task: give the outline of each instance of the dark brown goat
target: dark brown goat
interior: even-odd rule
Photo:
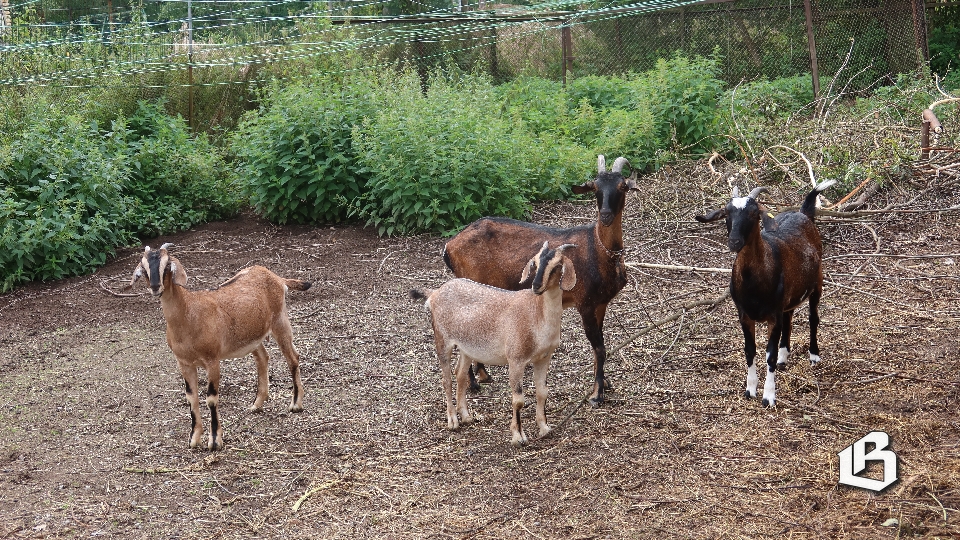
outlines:
[[[444,261],[456,276],[508,290],[518,290],[529,287],[521,284],[521,276],[531,253],[535,253],[546,240],[553,244],[575,244],[580,247],[567,255],[573,264],[579,280],[572,290],[563,292],[563,308],[575,307],[580,314],[586,335],[594,351],[595,384],[590,400],[592,405],[603,403],[605,384],[604,366],[606,355],[603,334],[603,323],[608,304],[626,284],[626,270],[623,260],[622,215],[629,190],[636,189],[636,171],[626,179],[621,171],[628,162],[623,156],[616,159],[610,171],[606,170],[604,155],[598,158],[597,179],[572,188],[576,194],[595,192],[597,198],[598,220],[591,224],[568,228],[553,228],[505,218],[485,217],[469,225],[446,244],[443,253]],[[477,364],[478,377],[484,382],[490,381],[482,364]],[[471,386],[476,388],[476,382],[471,371]]]
[[[731,296],[736,306],[743,334],[747,371],[745,397],[751,398],[757,395],[758,377],[754,361],[756,354],[755,322],[767,322],[769,332],[766,353],[767,370],[762,401],[763,406],[774,406],[776,393],[775,374],[776,368],[785,364],[789,355],[793,313],[805,299],[809,299],[810,360],[813,365],[820,361],[817,333],[819,321],[818,307],[822,292],[822,240],[814,222],[817,196],[835,182],[829,181],[820,184],[807,195],[799,211],[781,213],[775,217],[759,205],[755,198],[767,190],[760,186],[745,197],[740,197],[738,190],[734,188],[731,201],[723,208],[704,216],[694,216],[699,222],[711,222],[725,217],[728,234],[728,248],[737,254],[730,283]]]

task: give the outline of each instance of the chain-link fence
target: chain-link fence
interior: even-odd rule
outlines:
[[[900,73],[915,72],[927,60],[925,12],[912,0],[814,0],[809,3],[777,0],[728,0],[644,13],[627,8],[571,17],[556,13],[538,20],[519,21],[511,16],[486,18],[492,29],[460,37],[456,43],[410,44],[406,50],[407,59],[431,65],[453,58],[462,66],[480,67],[502,80],[526,74],[555,79],[588,75],[614,75],[649,70],[658,59],[680,54],[718,57],[721,68],[720,77],[731,84],[763,77],[770,79],[817,73],[821,84],[827,85],[834,76],[851,90],[881,84]]]
[[[731,85],[760,78],[809,77],[817,89],[833,84],[848,92],[870,87],[927,65],[928,19],[943,28],[960,28],[960,11],[955,0],[863,0],[641,0],[628,4],[570,4],[560,0],[528,5],[471,3],[462,0],[329,0],[318,2],[295,0],[177,0],[0,0],[0,86],[35,85],[94,87],[138,87],[145,98],[164,91],[174,104],[190,103],[179,112],[193,118],[195,95],[208,101],[211,121],[202,130],[215,125],[227,104],[236,109],[245,106],[261,73],[267,79],[308,73],[416,67],[425,79],[430,69],[454,65],[463,70],[488,73],[499,82],[525,75],[561,80],[592,75],[617,75],[650,70],[659,59],[676,55],[716,57],[721,77]],[[401,15],[414,7],[423,11],[412,15]]]

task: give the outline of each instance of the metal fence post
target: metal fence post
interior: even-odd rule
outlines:
[[[804,6],[806,22],[806,27],[812,75],[814,98],[818,99],[820,95],[820,89],[817,56],[815,40],[813,30],[813,26],[811,0],[804,0]]]
[[[188,124],[192,132],[196,131],[194,116],[194,99],[193,76],[193,63],[192,59],[193,45],[192,3],[192,1],[188,0],[187,5],[188,11],[187,15],[188,23],[188,109]]]

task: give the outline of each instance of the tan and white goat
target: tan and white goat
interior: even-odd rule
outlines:
[[[563,255],[564,250],[575,246],[567,243],[551,250],[545,241],[543,247],[527,264],[521,276],[521,284],[533,277],[530,289],[510,291],[482,284],[463,278],[454,279],[431,291],[410,291],[414,299],[427,298],[425,306],[430,311],[446,402],[448,429],[457,429],[461,423],[469,425],[473,420],[466,403],[466,392],[470,383],[469,370],[473,362],[495,365],[508,365],[510,387],[513,392],[512,445],[520,446],[529,442],[520,423],[520,411],[524,404],[522,383],[525,367],[531,363],[536,389],[536,416],[542,438],[551,430],[546,420],[545,405],[547,394],[546,377],[550,359],[560,342],[563,292],[576,286],[577,279],[572,261]],[[455,346],[460,351],[457,367],[457,405],[455,410],[452,399],[451,358]]]
[[[289,408],[292,413],[302,411],[303,386],[301,381],[298,355],[292,343],[292,331],[285,304],[285,294],[288,289],[307,290],[312,283],[280,277],[264,267],[256,266],[245,268],[215,289],[191,291],[186,288],[187,275],[180,261],[166,251],[171,244],[164,244],[155,252],[147,245],[130,282],[124,289],[130,289],[140,278],[148,282],[153,296],[159,297],[167,325],[166,332],[168,345],[176,357],[185,385],[186,396],[191,408],[192,428],[189,444],[192,449],[200,444],[203,430],[199,407],[198,368],[206,370],[208,384],[206,401],[211,417],[211,432],[208,445],[209,450],[217,450],[223,447],[222,428],[217,410],[220,380],[220,360],[232,358],[241,358],[252,353],[256,361],[258,385],[256,399],[250,410],[259,411],[268,397],[268,355],[263,342],[268,335],[273,336],[286,359],[293,381],[293,396]]]

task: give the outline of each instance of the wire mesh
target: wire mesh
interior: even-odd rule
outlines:
[[[850,89],[864,88],[924,65],[926,40],[924,8],[918,0],[809,0],[809,20],[804,0],[713,0],[706,2],[675,0],[644,0],[623,4],[577,4],[556,0],[527,5],[467,3],[462,0],[394,0],[385,1],[192,0],[192,18],[187,18],[187,0],[29,0],[16,3],[0,2],[0,85],[94,86],[111,84],[144,85],[195,84],[172,75],[193,67],[195,71],[226,69],[227,78],[207,77],[205,84],[230,84],[249,81],[254,66],[311,61],[323,70],[381,69],[385,66],[414,67],[424,73],[435,67],[455,65],[463,70],[490,73],[497,81],[525,75],[554,79],[639,72],[652,68],[659,59],[676,55],[716,57],[721,69],[719,76],[730,84],[764,77],[769,79],[810,74],[816,59],[822,86],[842,83]],[[926,9],[943,17],[938,3]],[[361,61],[343,62],[344,54],[359,57]]]

